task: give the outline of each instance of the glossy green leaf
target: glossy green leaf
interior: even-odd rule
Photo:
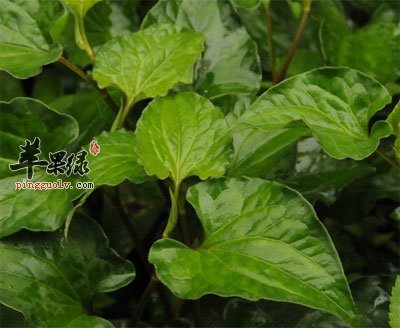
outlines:
[[[9,0],[0,0],[0,6],[2,10],[0,17],[0,69],[5,70],[17,78],[27,78],[40,73],[42,66],[56,61],[61,55],[62,51],[62,47],[57,44],[52,44],[47,40],[34,16],[34,12],[30,8],[26,2],[17,3]]]
[[[164,95],[179,82],[191,84],[193,76],[193,65],[200,57],[203,47],[203,37],[198,33],[191,31],[185,31],[179,32],[173,25],[164,25],[156,25],[129,35],[115,38],[106,43],[97,54],[96,60],[93,71],[93,76],[102,88],[110,86],[115,86],[123,90],[128,98],[128,102],[138,101],[142,99]]]
[[[301,124],[308,127],[326,153],[332,157],[339,159],[350,158],[359,160],[369,156],[375,151],[381,138],[388,136],[391,132],[391,126],[386,121],[376,121],[369,130],[369,121],[373,115],[384,107],[391,99],[387,90],[376,81],[357,71],[347,68],[320,68],[288,79],[270,89],[257,99],[239,121],[239,126],[249,127],[270,133],[287,129],[289,124],[295,124],[296,128]]]
[[[37,100],[29,98],[16,98],[9,102],[0,102],[0,113],[1,117],[0,124],[0,147],[1,151],[0,164],[0,178],[15,174],[20,174],[22,171],[11,172],[8,165],[17,162],[21,150],[19,146],[25,144],[25,139],[33,140],[36,136],[41,139],[41,152],[40,158],[48,160],[48,152],[61,150],[75,139],[78,135],[78,124],[71,116],[58,113],[41,102]]]
[[[390,313],[389,311],[390,324],[391,328],[399,328],[400,326],[400,276],[397,276],[395,284],[392,290],[392,293],[390,301]]]
[[[394,145],[394,150],[397,157],[400,161],[400,103],[399,101],[389,116],[387,120],[390,124],[392,127],[393,133],[396,139]]]
[[[75,185],[76,179],[62,179],[48,175],[43,170],[35,170],[34,176],[32,180],[27,180],[26,174],[20,175],[14,175],[0,180],[0,237],[10,235],[22,229],[26,229],[34,231],[54,231],[63,225],[67,218],[69,212],[72,208],[72,201],[81,195],[82,190],[75,189]],[[57,183],[58,189],[49,189],[48,183]],[[28,182],[32,185],[23,184]]]
[[[64,238],[62,231],[50,233],[26,233],[3,240],[0,244],[2,260],[0,264],[0,302],[23,313],[28,327],[114,327],[107,321],[97,317],[92,317],[87,314],[90,308],[93,296],[97,293],[109,292],[120,288],[131,282],[135,275],[133,264],[119,257],[113,250],[108,247],[108,240],[99,226],[89,218],[81,216],[72,221],[67,242]]]
[[[167,1],[160,1],[149,11],[144,20],[142,26],[147,27],[157,23],[169,23],[174,24],[180,29],[189,28],[201,33],[206,37],[206,49],[202,60],[196,73],[194,85],[195,91],[209,98],[214,98],[229,94],[244,93],[256,93],[260,86],[261,75],[259,60],[255,43],[250,37],[244,27],[239,24],[229,3],[224,1],[204,0],[169,0]]]
[[[191,249],[180,242],[170,239],[159,240],[152,246],[149,256],[149,261],[155,265],[158,278],[180,298],[196,299],[210,293],[222,296],[240,296],[249,300],[270,299],[297,303],[329,312],[356,326],[358,321],[349,288],[337,253],[327,232],[318,219],[311,205],[297,192],[281,184],[264,180],[247,178],[243,179],[218,180],[199,183],[188,190],[187,199],[193,206],[204,228],[205,236],[203,244],[195,249]]]
[[[196,175],[203,179],[213,176],[222,176],[228,161],[230,146],[230,137],[227,130],[227,126],[222,113],[207,99],[195,93],[183,92],[177,94],[153,100],[144,111],[138,122],[136,131],[138,160],[144,167],[148,175],[156,175],[159,179],[172,178],[177,185],[188,176]]]
[[[324,154],[315,139],[311,138],[299,142],[297,146],[297,153],[296,162],[293,173],[285,181],[286,184],[300,192],[306,198],[311,202],[318,200],[322,200],[328,205],[333,203],[342,189],[357,180],[359,180],[376,171],[374,167],[362,162],[356,162],[348,159],[340,161],[334,159]]]
[[[87,178],[97,186],[102,185],[110,185],[114,186],[119,184],[126,179],[127,179],[135,183],[140,183],[146,180],[146,175],[143,169],[137,162],[137,156],[135,148],[135,137],[132,131],[119,130],[110,133],[106,132],[103,133],[97,137],[95,139],[100,147],[100,151],[96,156],[90,155],[88,159],[90,163],[90,171]],[[89,153],[89,146],[87,150]]]

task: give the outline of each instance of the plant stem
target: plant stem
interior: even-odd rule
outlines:
[[[130,99],[127,99],[123,108],[122,111],[119,111],[112,126],[111,131],[114,131],[122,127],[124,124],[131,108],[134,104],[135,102],[134,98]]]
[[[178,219],[180,223],[181,229],[183,236],[184,243],[190,247],[191,243],[188,225],[186,213],[185,204],[185,198],[181,196],[177,203],[178,211]]]
[[[131,319],[131,326],[135,327],[140,319],[148,302],[149,302],[150,298],[156,287],[159,281],[154,274],[151,277],[149,282],[146,288],[139,301]]]
[[[173,192],[169,190],[170,193],[171,207],[166,227],[164,231],[163,230],[162,238],[167,238],[174,228],[177,222],[178,216],[178,201],[180,185],[180,182],[176,182],[174,185]]]
[[[312,0],[304,0],[303,6],[303,10],[300,22],[299,24],[289,52],[286,58],[282,68],[279,73],[278,73],[276,78],[275,83],[279,83],[280,82],[284,79],[290,64],[294,55],[296,51],[303,34],[309,15],[311,7]]]
[[[93,50],[89,42],[88,41],[85,30],[83,17],[82,17],[78,15],[75,18],[75,36],[77,44],[80,48],[86,52],[91,62],[94,63],[95,57],[94,51]]]
[[[267,6],[263,1],[264,12],[266,20],[267,30],[267,36],[268,48],[269,52],[268,53],[269,59],[269,63],[271,70],[272,78],[274,82],[276,79],[276,69],[275,58],[273,41],[272,20],[270,6],[270,2]]]
[[[103,99],[113,111],[114,113],[118,113],[118,107],[114,102],[109,94],[106,89],[100,89],[97,84],[95,80],[94,80],[85,72],[77,66],[64,57],[62,55],[59,59],[60,64],[61,63],[74,72],[84,80],[92,85],[97,91]]]
[[[394,168],[398,171],[400,171],[400,165],[399,165],[392,159],[382,150],[380,150],[379,147],[376,151],[376,153],[380,156],[388,163]]]

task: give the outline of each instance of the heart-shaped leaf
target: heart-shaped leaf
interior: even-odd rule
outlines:
[[[38,23],[34,18],[29,6],[27,6],[27,2],[18,2],[7,0],[0,0],[0,6],[2,9],[0,16],[0,69],[5,70],[17,78],[27,78],[38,74],[41,70],[42,66],[56,61],[61,56],[62,48],[59,44],[50,44],[46,39]]]
[[[110,185],[114,186],[119,184],[126,179],[127,179],[135,183],[140,183],[145,181],[147,177],[142,167],[138,164],[135,146],[135,137],[132,131],[119,130],[109,133],[105,132],[95,138],[100,148],[99,153],[94,156],[89,156],[90,164],[90,171],[88,174],[88,179],[96,185]],[[90,153],[90,147],[86,150]]]
[[[230,146],[230,137],[227,131],[227,126],[222,113],[207,99],[195,93],[183,92],[173,95],[153,100],[144,111],[138,122],[136,131],[138,160],[144,167],[148,175],[155,175],[162,180],[170,176],[178,186],[187,176],[195,175],[203,179],[213,176],[223,175],[228,161]]]
[[[157,23],[172,23],[180,29],[189,28],[201,33],[206,37],[206,49],[195,79],[194,85],[195,91],[210,98],[215,98],[229,94],[246,93],[256,94],[260,86],[261,76],[260,64],[255,43],[248,34],[245,28],[238,23],[230,4],[224,1],[204,0],[170,0],[168,1],[160,1],[149,11],[144,20],[142,26],[147,27]]]
[[[391,126],[385,121],[375,122],[369,131],[369,122],[372,116],[390,102],[391,97],[386,89],[375,80],[355,70],[347,68],[321,68],[289,78],[278,85],[270,89],[258,98],[255,102],[239,120],[239,126],[249,127],[269,133],[286,129],[289,125],[295,123],[296,129],[300,121],[311,130],[312,134],[320,143],[322,148],[332,157],[339,159],[349,158],[360,160],[372,154],[376,149],[381,138],[388,136],[391,132]],[[278,143],[270,146],[279,147]]]
[[[136,102],[142,99],[165,95],[167,91],[180,82],[185,83],[191,83],[193,76],[193,65],[200,57],[203,47],[204,38],[199,33],[191,31],[184,31],[180,32],[173,25],[156,25],[129,35],[117,37],[105,43],[97,54],[93,72],[93,76],[102,88],[110,86],[115,86],[123,90],[128,99],[128,103]]]
[[[193,205],[205,231],[205,239],[201,246],[192,249],[177,241],[168,238],[157,241],[151,248],[149,259],[156,267],[157,277],[179,297],[189,299],[195,299],[210,293],[222,296],[239,296],[251,300],[268,299],[298,303],[310,307],[324,310],[334,314],[354,325],[358,324],[354,304],[338,255],[326,230],[318,219],[312,207],[298,192],[275,182],[249,178],[245,179],[218,180],[199,183],[188,190],[187,199]]]
[[[44,326],[49,327],[113,327],[110,323],[101,318],[89,316],[88,314],[95,293],[109,292],[120,288],[131,282],[135,275],[134,267],[131,263],[118,256],[115,251],[108,247],[108,240],[98,224],[86,217],[82,216],[73,220],[69,231],[68,242],[64,239],[62,231],[50,233],[22,233],[15,237],[8,238],[0,243],[0,248],[2,259],[0,263],[0,302],[23,313],[25,317],[27,326],[34,327]]]

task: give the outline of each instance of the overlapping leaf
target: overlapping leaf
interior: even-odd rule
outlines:
[[[195,93],[183,92],[174,95],[153,100],[144,111],[138,123],[136,132],[137,142],[138,162],[142,164],[149,175],[156,175],[159,179],[171,178],[178,184],[185,178],[192,175],[196,175],[203,179],[213,176],[223,175],[228,161],[230,145],[230,137],[227,131],[227,126],[222,113],[207,99]]]
[[[163,95],[179,82],[191,84],[193,75],[193,65],[200,57],[203,47],[204,39],[199,33],[187,30],[179,32],[177,28],[171,25],[164,24],[153,26],[130,35],[117,37],[109,41],[101,48],[97,54],[93,72],[93,76],[102,88],[110,86],[115,86],[123,90],[127,97],[129,102],[137,101],[141,99]]]
[[[202,182],[188,189],[187,199],[193,205],[205,231],[205,239],[202,245],[195,249],[191,249],[180,242],[170,239],[159,240],[152,247],[148,259],[155,265],[158,278],[172,290],[178,297],[192,299],[211,293],[223,296],[240,296],[251,300],[268,299],[298,303],[332,313],[354,325],[358,325],[355,309],[339,258],[327,232],[317,218],[311,205],[298,193],[278,183],[257,179],[233,179]]]
[[[392,127],[393,133],[396,139],[394,143],[394,150],[397,157],[400,161],[400,103],[399,101],[391,113],[388,118],[388,122],[390,123]]]
[[[89,218],[80,216],[71,223],[68,241],[64,240],[62,231],[50,233],[32,233],[20,234],[16,237],[6,239],[0,243],[0,248],[2,259],[0,263],[0,302],[23,313],[25,317],[27,326],[66,327],[113,327],[111,323],[103,319],[88,315],[94,293],[113,291],[126,285],[134,278],[135,272],[131,263],[119,257],[113,250],[108,247],[108,240],[99,226]]]
[[[203,34],[206,38],[206,47],[204,55],[197,73],[194,85],[196,91],[210,98],[214,98],[228,94],[245,93],[255,94],[260,86],[261,75],[259,60],[255,43],[247,33],[244,27],[237,23],[230,5],[224,1],[204,0],[200,1],[194,0],[171,0],[166,1],[159,1],[147,14],[142,25],[146,27],[158,23],[171,23],[176,25],[179,29],[190,28]]]
[[[95,138],[100,147],[100,152],[95,156],[90,156],[90,171],[88,174],[88,179],[97,185],[116,185],[127,179],[135,183],[140,183],[146,180],[146,175],[143,169],[137,162],[137,156],[135,148],[135,137],[132,131],[119,130],[109,133],[105,132]]]
[[[32,3],[24,2],[16,2],[8,0],[0,0],[0,6],[2,9],[0,16],[0,69],[5,70],[17,78],[27,78],[40,73],[42,66],[54,62],[61,56],[62,48],[60,45],[51,43],[46,38],[42,30],[40,25],[44,24],[46,17],[46,12],[42,9],[40,16],[36,16],[36,11],[31,9],[43,7],[49,8],[53,5],[54,1],[49,1],[49,4],[43,3],[39,5],[38,1],[34,0],[34,7]]]
[[[347,157],[358,160],[362,159],[372,154],[376,149],[381,138],[388,136],[391,132],[391,128],[386,121],[376,121],[369,130],[369,121],[374,114],[385,106],[391,99],[387,90],[376,81],[357,71],[347,68],[320,68],[288,79],[264,93],[239,120],[239,127],[252,128],[269,133],[273,133],[287,129],[288,134],[292,132],[289,125],[293,124],[298,128],[303,124],[309,128],[326,153],[335,158],[342,159]],[[276,142],[272,147],[281,147]]]

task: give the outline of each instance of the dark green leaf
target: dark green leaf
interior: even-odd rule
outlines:
[[[131,263],[119,257],[113,250],[108,247],[108,241],[101,229],[95,222],[83,215],[74,220],[70,227],[68,241],[64,239],[62,231],[51,233],[28,233],[4,240],[0,245],[2,257],[0,275],[0,302],[24,313],[27,326],[66,327],[112,327],[111,323],[101,318],[88,316],[87,312],[95,293],[109,292],[120,288],[130,283],[136,274]]]

